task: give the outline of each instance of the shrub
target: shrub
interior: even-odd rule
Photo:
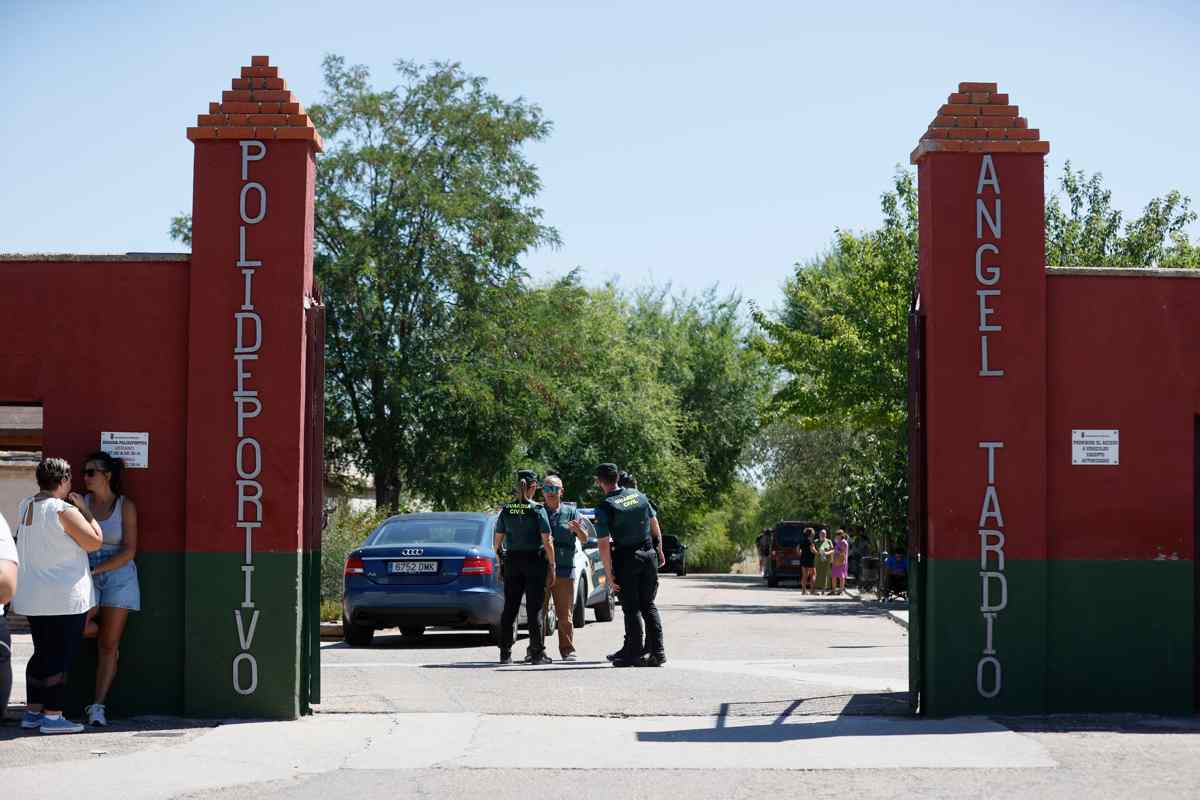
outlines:
[[[362,543],[370,532],[389,515],[386,511],[376,510],[354,512],[346,503],[337,506],[330,515],[322,537],[321,594],[323,600],[340,600],[342,591],[344,562],[348,553]]]

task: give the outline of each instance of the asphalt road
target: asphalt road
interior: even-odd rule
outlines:
[[[882,614],[851,599],[802,597],[790,586],[772,590],[746,576],[664,577],[660,598],[666,624],[669,664],[661,669],[613,669],[602,658],[621,643],[622,623],[589,623],[578,633],[579,663],[500,667],[482,635],[434,632],[417,641],[381,634],[371,648],[354,649],[330,641],[323,646],[323,700],[317,715],[295,722],[211,725],[164,718],[126,721],[107,731],[51,739],[0,728],[0,795],[16,797],[77,798],[84,787],[90,798],[289,798],[526,797],[547,794],[574,797],[753,797],[785,793],[814,797],[1121,797],[1134,788],[1142,798],[1194,796],[1200,777],[1200,721],[1133,716],[926,720],[907,717],[906,631]]]

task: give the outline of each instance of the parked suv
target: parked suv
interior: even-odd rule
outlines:
[[[777,586],[781,578],[800,578],[802,573],[801,568],[803,547],[808,544],[805,538],[804,531],[807,527],[817,531],[826,526],[822,523],[805,521],[780,521],[775,527],[764,533],[760,540],[760,552],[764,553],[763,577],[769,587]]]

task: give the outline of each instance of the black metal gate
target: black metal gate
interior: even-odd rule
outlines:
[[[926,549],[926,438],[924,317],[919,291],[914,290],[908,321],[908,519],[909,669],[909,703],[914,714],[920,712],[923,673],[925,628],[923,612],[926,583],[926,563],[924,556]]]
[[[305,318],[305,377],[304,510],[302,573],[301,687],[301,714],[312,713],[311,704],[320,704],[320,613],[321,591],[321,544],[324,519],[324,464],[323,460],[324,428],[325,310],[318,292],[315,297],[306,299]]]

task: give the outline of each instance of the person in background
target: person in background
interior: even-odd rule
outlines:
[[[816,552],[813,541],[815,534],[814,528],[806,527],[803,532],[803,536],[800,545],[801,567],[801,594],[815,594],[815,564]]]
[[[550,471],[542,481],[545,510],[551,529],[551,535],[554,545],[556,569],[552,586],[547,587],[545,603],[547,608],[552,596],[557,620],[558,640],[560,655],[563,661],[572,662],[577,660],[573,636],[573,608],[577,575],[575,564],[576,542],[586,543],[586,534],[580,526],[571,524],[579,517],[576,507],[562,504],[563,483],[560,476]]]
[[[505,601],[502,613],[499,643],[501,664],[511,664],[511,650],[515,636],[515,623],[522,599],[526,600],[529,640],[526,661],[536,665],[552,663],[552,659],[545,654],[542,625],[542,606],[545,591],[553,582],[556,570],[555,554],[548,517],[544,508],[531,500],[538,486],[536,472],[524,469],[517,472],[516,499],[503,506],[495,524],[493,547],[499,554],[502,544],[507,544],[504,585]]]
[[[819,533],[819,537],[814,544],[816,554],[815,565],[815,573],[816,593],[821,594],[831,594],[830,583],[833,548],[833,544],[830,540],[827,529],[822,528]]]
[[[4,717],[12,687],[11,657],[12,653],[10,636],[5,615],[5,605],[11,601],[17,586],[19,557],[12,535],[4,518],[0,515],[0,722]]]
[[[861,581],[861,563],[864,556],[869,556],[869,543],[867,538],[863,533],[858,533],[851,544],[849,554],[849,573],[854,575],[857,581]]]
[[[101,450],[88,455],[83,472],[87,492],[84,497],[88,508],[95,516],[103,534],[102,548],[88,555],[95,592],[96,605],[89,614],[84,635],[97,638],[98,660],[94,702],[85,709],[89,725],[107,726],[106,699],[116,674],[120,643],[130,611],[140,611],[140,592],[135,561],[138,543],[138,518],[135,503],[122,493],[123,462]]]
[[[832,590],[834,594],[840,595],[844,593],[848,571],[849,544],[845,531],[839,529],[836,534],[833,550],[831,570],[833,585]]]
[[[18,513],[17,547],[19,557],[18,582],[13,601],[13,610],[27,617],[35,650],[26,667],[27,710],[21,721],[22,729],[38,729],[44,734],[79,733],[84,727],[67,719],[63,714],[69,668],[81,641],[87,613],[92,606],[93,586],[86,554],[101,548],[103,533],[80,495],[70,491],[71,469],[66,460],[51,457],[37,464],[36,477],[40,492],[20,502]]]

